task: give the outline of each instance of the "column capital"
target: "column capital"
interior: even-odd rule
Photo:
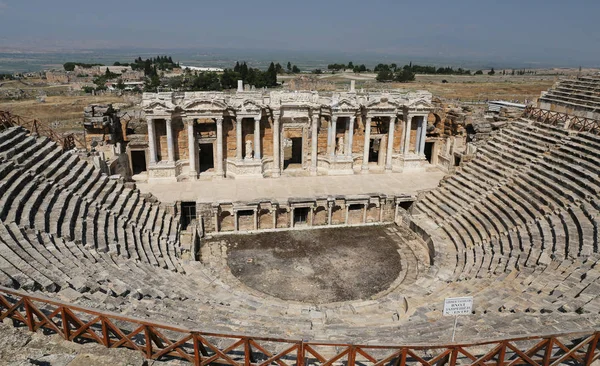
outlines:
[[[216,124],[218,125],[222,125],[224,118],[222,117],[218,117],[214,119],[216,119]]]

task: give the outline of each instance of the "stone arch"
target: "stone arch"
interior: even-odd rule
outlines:
[[[428,124],[431,125],[437,126],[440,122],[441,124],[441,118],[438,113],[430,112],[428,116]]]

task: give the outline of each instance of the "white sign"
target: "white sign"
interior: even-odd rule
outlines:
[[[458,297],[454,298],[445,298],[444,304],[443,315],[446,316],[471,315],[473,306],[473,297]]]

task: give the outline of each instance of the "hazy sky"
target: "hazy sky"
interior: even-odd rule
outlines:
[[[83,0],[0,0],[0,47],[79,49],[129,47],[154,48],[195,48],[210,47],[281,50],[371,53],[442,58],[482,59],[491,61],[516,60],[523,62],[554,62],[600,66],[600,30],[597,19],[600,14],[600,0],[505,0],[501,1],[471,0],[362,1],[302,0],[248,0],[242,1],[164,0],[160,1],[114,0],[93,1]]]

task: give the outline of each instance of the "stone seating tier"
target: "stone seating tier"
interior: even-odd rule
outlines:
[[[159,204],[153,204],[141,198],[139,191],[126,188],[121,184],[109,179],[90,164],[69,153],[62,154],[59,147],[44,137],[29,136],[25,129],[11,128],[0,133],[5,150],[0,150],[2,158],[0,173],[3,177],[0,187],[0,220],[49,233],[97,250],[122,255],[126,257],[145,258],[156,265],[173,270],[181,270],[175,251],[176,243],[171,242],[173,228],[178,226],[178,221]],[[133,235],[126,235],[128,226],[132,227]]]
[[[105,176],[73,154],[62,153],[56,145],[16,127],[0,132],[0,284],[31,291],[39,291],[68,302],[208,331],[361,343],[446,342],[454,320],[442,317],[439,311],[445,297],[463,294],[476,298],[476,316],[461,318],[460,340],[479,339],[494,329],[494,337],[552,331],[570,331],[597,326],[600,315],[598,253],[598,156],[600,138],[586,133],[569,134],[558,129],[523,121],[505,127],[477,152],[477,156],[416,203],[411,220],[432,238],[430,246],[403,225],[385,227],[401,251],[402,271],[397,284],[377,298],[318,305],[280,300],[248,288],[237,280],[227,265],[227,252],[222,248],[202,246],[202,262],[183,263],[176,255],[179,222],[163,206]],[[434,255],[431,265],[428,252],[432,248]]]

